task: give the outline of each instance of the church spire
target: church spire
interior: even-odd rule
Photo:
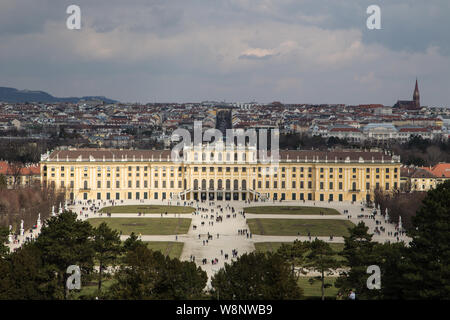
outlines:
[[[416,109],[417,108],[420,108],[420,97],[418,85],[418,81],[416,77],[415,89],[413,95],[413,100],[415,104]]]

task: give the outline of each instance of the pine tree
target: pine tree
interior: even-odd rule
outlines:
[[[412,239],[406,264],[407,270],[404,275],[405,283],[405,298],[410,299],[450,299],[450,181],[446,181],[428,192],[421,208],[413,219],[413,227],[408,234]]]

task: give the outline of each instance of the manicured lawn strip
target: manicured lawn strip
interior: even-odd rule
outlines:
[[[265,252],[270,251],[275,252],[280,248],[283,243],[287,244],[291,244],[294,242],[256,242],[258,243],[254,243],[256,251],[263,252]],[[338,252],[342,251],[344,247],[344,243],[329,243],[334,252]]]
[[[179,206],[154,205],[119,205],[117,206],[112,206],[104,207],[98,211],[104,213],[140,213],[138,212],[145,213],[163,213],[167,212],[168,214],[173,213],[178,213],[182,214],[191,213],[195,211],[195,209],[191,207]]]
[[[95,228],[103,222],[106,222],[111,228],[122,232],[123,235],[129,235],[133,232],[138,235],[140,234],[145,235],[161,235],[184,234],[188,232],[191,221],[189,218],[93,218],[88,220]]]
[[[246,219],[250,230],[254,234],[260,235],[281,236],[297,236],[299,232],[301,236],[307,236],[308,232],[310,232],[311,236],[349,236],[348,228],[354,227],[353,223],[347,220],[321,219],[266,219]]]
[[[274,214],[297,215],[319,215],[322,213],[325,215],[341,215],[337,210],[330,208],[313,207],[293,206],[259,206],[257,207],[250,207],[244,208],[244,213],[259,214]]]
[[[84,296],[85,297],[89,296],[93,299],[97,293],[98,287],[98,281],[94,280],[91,284],[87,285],[83,285],[81,286],[81,290],[78,292],[73,292],[71,298],[75,299],[79,299],[79,298]],[[106,292],[109,287],[114,283],[114,279],[104,279],[102,282],[102,292]]]
[[[275,252],[280,248],[283,243],[288,244],[292,244],[292,242],[256,242],[258,243],[254,243],[255,247],[255,250],[259,252]],[[337,253],[341,252],[342,251],[344,247],[344,243],[329,243],[330,247]],[[346,260],[345,258],[337,254],[333,256],[339,261],[345,262]]]
[[[299,277],[297,284],[303,289],[305,298],[321,298],[321,281],[315,281],[312,285],[308,282],[311,277],[306,276],[304,277]],[[325,288],[325,297],[335,298],[337,294],[339,289],[334,286],[334,283],[337,278],[335,277],[325,277],[325,283],[333,284],[330,288]]]
[[[184,245],[184,243],[182,242],[152,241],[150,242],[144,242],[146,243],[148,248],[154,251],[159,251],[163,254],[165,255],[168,253],[168,255],[171,259],[176,258],[180,258]],[[169,246],[170,247],[170,251],[168,252],[168,251]]]

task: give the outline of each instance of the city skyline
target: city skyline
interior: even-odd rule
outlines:
[[[0,59],[2,67],[0,86],[45,91],[59,97],[99,95],[124,102],[195,102],[208,100],[270,103],[275,100],[285,103],[338,104],[375,104],[393,105],[398,100],[411,99],[411,88],[415,79],[419,79],[422,106],[448,106],[450,99],[448,89],[450,82],[450,45],[444,32],[449,28],[450,7],[449,2],[437,0],[420,3],[403,0],[393,4],[386,1],[377,1],[381,9],[381,30],[368,30],[366,26],[367,8],[372,1],[347,1],[345,5],[330,1],[240,1],[236,0],[204,2],[198,1],[156,1],[150,2],[137,0],[125,2],[113,1],[78,1],[81,11],[81,30],[67,30],[66,25],[68,1],[33,3],[7,0],[0,3]]]

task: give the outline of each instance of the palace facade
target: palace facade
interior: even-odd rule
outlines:
[[[263,157],[254,149],[246,147],[236,147],[233,152],[201,148],[185,147],[179,161],[172,158],[170,150],[125,150],[103,149],[80,149],[58,150],[42,156],[41,163],[41,181],[64,190],[68,199],[77,200],[128,200],[156,199],[215,200],[247,200],[266,199],[270,200],[363,201],[372,200],[375,188],[391,191],[400,187],[400,160],[398,156],[393,156],[380,152],[354,151],[311,151],[301,150],[279,151],[279,158],[274,161],[275,157],[269,154],[269,158]]]

